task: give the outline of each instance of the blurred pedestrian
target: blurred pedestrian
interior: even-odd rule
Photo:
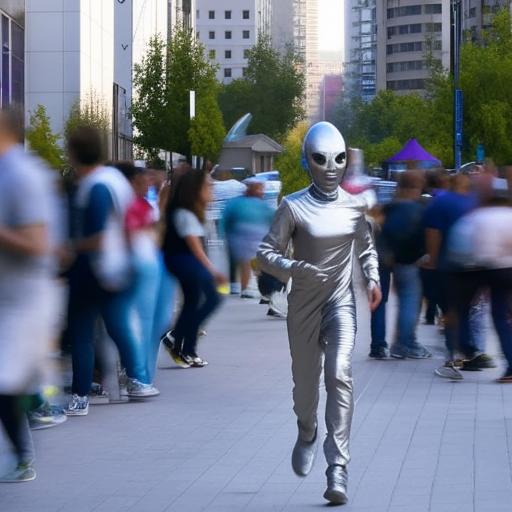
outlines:
[[[133,314],[133,269],[130,257],[129,242],[124,228],[127,209],[134,199],[134,193],[129,183],[119,170],[103,165],[103,145],[100,133],[92,127],[79,127],[68,138],[67,145],[70,161],[79,176],[80,182],[75,198],[74,211],[74,249],[77,256],[69,272],[68,336],[71,341],[73,366],[72,398],[67,410],[67,415],[80,416],[88,414],[89,401],[88,396],[91,389],[94,365],[94,334],[97,321],[101,316],[109,335],[118,347],[122,365],[126,370],[128,378],[127,389],[128,395],[137,398],[156,396],[160,392],[151,384],[146,365],[146,354],[141,337],[137,335]]]
[[[163,341],[165,347],[177,365],[183,368],[204,367],[209,363],[197,354],[197,341],[200,326],[208,319],[219,306],[221,301],[217,286],[228,283],[226,277],[217,270],[209,259],[204,248],[205,231],[204,226],[206,209],[212,198],[211,184],[207,172],[189,168],[181,170],[171,188],[171,194],[166,213],[166,229],[163,246],[165,262],[169,270],[179,281],[183,295],[183,305],[173,330]]]
[[[0,112],[0,420],[15,451],[17,464],[14,470],[0,478],[0,482],[19,482],[34,480],[36,475],[33,465],[35,455],[26,412],[24,396],[38,392],[41,384],[41,370],[45,363],[52,339],[52,331],[57,313],[53,282],[55,266],[52,260],[51,234],[56,204],[56,199],[49,173],[38,160],[25,153],[22,145],[24,138],[22,115],[14,111],[5,110]]]
[[[255,180],[247,183],[246,195],[229,200],[223,213],[222,225],[227,241],[230,265],[230,280],[233,284],[237,279],[237,270],[240,269],[241,292],[241,298],[258,298],[255,294],[249,290],[249,286],[251,275],[251,262],[255,257],[260,243],[269,230],[274,214],[273,210],[264,201],[264,183]]]
[[[468,176],[460,173],[451,177],[450,190],[435,198],[428,206],[425,215],[426,237],[426,245],[428,257],[427,267],[436,271],[433,275],[439,295],[438,303],[443,313],[445,321],[445,338],[447,353],[446,362],[444,366],[437,369],[436,374],[443,377],[463,379],[455,364],[455,347],[460,346],[471,368],[477,370],[485,368],[494,367],[494,361],[484,352],[485,348],[480,339],[470,325],[470,303],[465,311],[460,310],[458,319],[459,331],[467,334],[457,341],[457,332],[454,325],[455,320],[453,309],[450,304],[450,289],[453,285],[450,281],[450,264],[447,258],[447,247],[449,234],[455,223],[466,214],[475,209],[478,204],[478,198],[472,190],[471,182]]]
[[[503,375],[497,381],[501,383],[512,383],[512,230],[502,228],[512,224],[512,204],[508,190],[500,187],[491,189],[480,207],[463,217],[455,224],[449,237],[447,253],[447,258],[454,270],[451,275],[450,298],[455,314],[455,327],[459,330],[457,338],[459,342],[458,348],[464,350],[460,345],[465,333],[460,331],[460,322],[471,303],[482,289],[489,289],[492,319],[507,362],[507,367]],[[440,375],[450,377],[449,373]]]
[[[160,249],[160,237],[157,224],[158,214],[146,198],[150,182],[150,177],[144,168],[136,166],[129,162],[120,162],[114,164],[125,176],[131,184],[135,193],[135,199],[128,208],[126,216],[126,229],[128,233],[133,263],[134,277],[133,289],[134,293],[134,305],[146,354],[146,364],[150,383],[154,379],[161,336],[170,328],[173,311],[173,303],[175,286],[165,266]]]
[[[417,324],[420,312],[422,292],[418,261],[425,253],[423,220],[424,208],[420,201],[424,180],[421,171],[410,170],[400,173],[395,200],[383,208],[383,222],[378,245],[382,267],[380,273],[384,298],[389,295],[390,277],[392,273],[399,303],[397,320],[396,339],[391,348],[390,355],[395,358],[402,359],[408,358],[421,359],[431,357],[431,353],[417,341]],[[370,356],[378,359],[386,357],[387,348],[386,339],[386,301],[384,300],[372,314],[372,349]]]

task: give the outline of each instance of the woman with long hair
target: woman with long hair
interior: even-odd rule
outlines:
[[[169,270],[179,281],[183,294],[183,305],[171,336],[164,339],[164,346],[178,366],[185,368],[194,367],[203,367],[209,363],[197,355],[197,341],[199,328],[218,307],[221,300],[216,286],[227,283],[225,276],[217,271],[205,252],[203,239],[205,235],[204,225],[206,209],[212,198],[210,180],[205,172],[189,168],[179,171],[172,189],[166,212],[166,228],[163,245],[165,262]]]

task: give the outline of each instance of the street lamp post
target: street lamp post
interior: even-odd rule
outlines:
[[[463,125],[463,93],[460,87],[460,56],[462,41],[462,0],[451,0],[451,29],[452,51],[452,65],[454,88],[454,165],[456,170],[459,170],[462,164]]]

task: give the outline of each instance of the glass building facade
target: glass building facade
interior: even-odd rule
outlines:
[[[25,81],[24,76],[24,55],[25,51],[24,44],[24,31],[25,9],[23,0],[8,0],[0,4],[0,30],[1,52],[0,77],[0,105],[3,107],[14,104],[22,107],[24,103],[24,85]]]

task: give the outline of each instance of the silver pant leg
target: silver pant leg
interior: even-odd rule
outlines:
[[[307,302],[300,305],[290,302],[287,323],[292,363],[294,411],[297,417],[300,437],[305,441],[311,441],[314,437],[317,426],[317,413],[319,398],[319,386],[322,367],[323,352],[319,340],[321,321],[321,312],[319,307],[311,308],[312,304]]]
[[[350,459],[349,444],[351,427],[354,405],[353,399],[352,356],[356,332],[356,314],[354,297],[347,301],[330,303],[325,306],[322,324],[321,339],[325,352],[324,372],[327,397],[325,416],[327,431],[327,436],[324,443],[324,452],[328,465],[347,465]]]

